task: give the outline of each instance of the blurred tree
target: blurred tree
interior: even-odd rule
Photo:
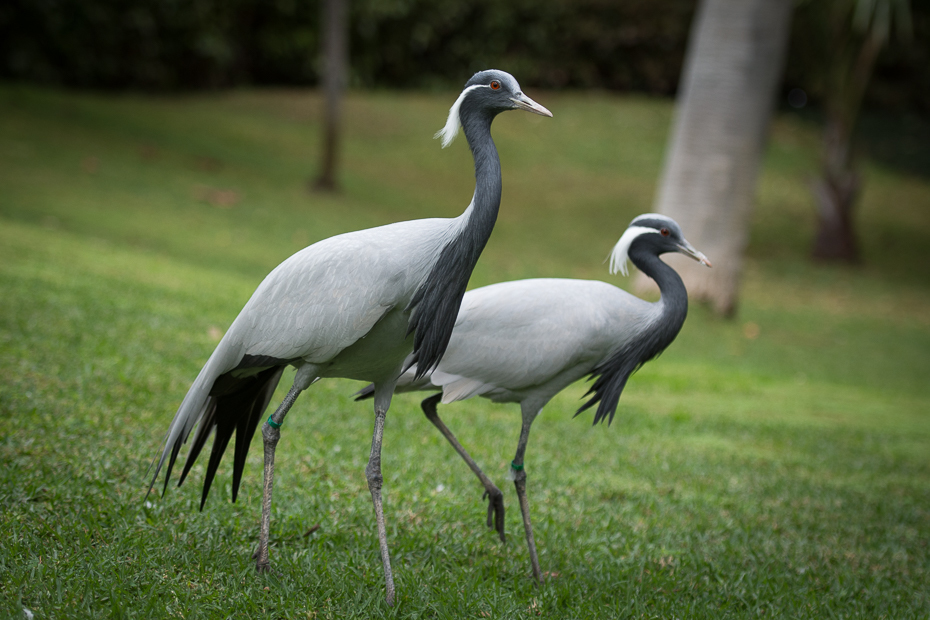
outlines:
[[[735,312],[744,250],[747,245],[757,173],[787,46],[793,0],[701,0],[691,29],[673,126],[655,209],[676,219],[691,242],[714,262],[714,269],[695,268],[693,261],[676,261],[675,265],[693,298],[709,302],[717,313],[728,317]]]
[[[313,185],[314,189],[333,192],[338,190],[337,171],[341,109],[341,103],[347,81],[348,61],[348,0],[323,0],[323,60],[324,64],[323,77],[323,85],[325,97],[324,116],[324,132],[319,175]]]
[[[856,166],[853,136],[865,92],[872,76],[878,54],[889,39],[892,21],[896,24],[900,37],[909,39],[911,23],[909,0],[834,0],[822,8],[823,36],[828,45],[829,59],[824,65],[825,87],[823,91],[823,104],[825,116],[820,174],[812,183],[817,206],[818,227],[811,255],[817,259],[854,263],[859,261],[859,250],[855,236],[853,212],[861,187],[861,179]]]
[[[291,0],[40,0],[3,0],[0,4],[0,79],[13,79],[72,87],[159,90],[220,88],[252,83],[291,84],[317,83],[318,77],[312,63],[320,29],[318,4]]]
[[[676,93],[696,0],[354,0],[349,14],[352,83],[364,88],[459,88],[462,80],[478,69],[496,65],[520,76],[523,87],[597,89],[670,95]],[[286,0],[5,0],[0,1],[0,79],[85,88],[180,90],[256,85],[320,85],[323,66],[317,61],[322,31],[320,3]],[[881,54],[864,101],[867,108],[930,115],[930,1],[912,2],[913,45],[887,47]],[[804,88],[815,102],[823,101],[822,61],[833,58],[823,26],[823,15],[835,0],[796,0],[787,82]]]

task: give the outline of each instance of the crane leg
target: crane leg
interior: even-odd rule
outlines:
[[[511,466],[522,515],[534,578],[539,583],[543,582],[539,563],[530,518],[529,505],[526,493],[526,472],[524,468],[524,455],[531,425],[539,413],[539,409],[522,407],[522,426],[516,454]]]
[[[386,601],[389,606],[393,605],[395,591],[387,541],[385,521],[383,511],[381,490],[383,482],[381,467],[381,452],[386,410],[376,405],[375,410],[375,421],[370,456],[366,469],[366,476],[376,515],[379,542],[386,588]]]
[[[280,426],[283,422],[286,415],[300,393],[307,386],[299,386],[296,381],[278,408],[270,418],[278,427],[273,427],[266,421],[262,427],[262,432],[264,451],[263,496],[259,544],[258,548],[253,557],[256,561],[256,570],[261,573],[270,571],[269,548],[270,526],[270,517],[273,486],[275,450],[280,437]]]
[[[500,490],[484,473],[438,416],[437,405],[441,401],[442,393],[431,396],[421,402],[421,406],[427,418],[445,437],[479,479],[485,488],[484,498],[488,498],[487,526],[496,530],[502,542],[506,542],[504,527],[505,521],[505,511],[503,501],[503,494]]]

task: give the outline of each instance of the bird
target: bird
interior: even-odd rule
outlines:
[[[435,135],[445,149],[462,129],[474,158],[476,186],[471,203],[459,217],[412,220],[334,236],[311,245],[287,258],[264,278],[226,332],[183,399],[169,427],[148,490],[152,490],[164,465],[164,494],[182,444],[198,426],[178,483],[182,484],[212,432],[214,438],[204,480],[201,505],[202,510],[221,459],[235,433],[232,497],[235,502],[249,445],[286,367],[296,367],[294,383],[281,403],[262,426],[264,456],[262,518],[255,566],[260,573],[270,570],[268,547],[275,451],[284,419],[300,393],[320,378],[341,377],[372,382],[375,416],[370,455],[365,472],[375,511],[387,603],[392,606],[395,594],[382,505],[381,452],[385,419],[397,381],[409,357],[422,374],[435,367],[444,352],[471,273],[496,223],[502,188],[500,161],[490,130],[495,117],[506,110],[522,110],[548,117],[553,113],[523,93],[515,77],[501,70],[485,70],[472,75],[450,109],[445,125]]]
[[[414,364],[397,380],[396,392],[439,391],[421,401],[422,410],[478,477],[488,500],[487,524],[505,543],[503,494],[466,451],[438,415],[437,406],[478,396],[500,403],[518,403],[521,409],[522,425],[514,458],[508,471],[518,495],[533,574],[538,583],[542,578],[530,518],[524,459],[531,425],[545,405],[566,387],[587,375],[593,382],[575,416],[597,405],[592,423],[612,422],[621,393],[633,373],[672,344],[686,319],[688,304],[687,291],[678,273],[658,257],[667,252],[683,253],[710,268],[711,262],[685,239],[678,224],[667,216],[648,212],[633,219],[610,253],[610,272],[628,274],[628,260],[657,283],[662,297],[651,303],[603,281],[547,278],[503,282],[471,290],[464,296],[445,355],[434,369],[425,373]],[[374,393],[371,384],[356,393],[356,400],[368,399]]]

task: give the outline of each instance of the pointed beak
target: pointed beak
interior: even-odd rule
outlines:
[[[707,267],[712,267],[711,263],[704,254],[697,250],[687,241],[683,240],[678,246],[678,252],[690,257],[699,262]]]
[[[523,110],[547,117],[553,117],[552,113],[547,109],[522,93],[519,93],[515,96],[510,98],[514,105],[514,109],[519,109]]]

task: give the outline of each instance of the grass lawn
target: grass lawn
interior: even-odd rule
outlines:
[[[676,343],[629,381],[612,427],[590,425],[591,413],[572,419],[585,385],[575,385],[553,401],[534,425],[526,461],[536,538],[547,583],[534,587],[514,489],[504,478],[519,432],[519,408],[475,400],[446,407],[444,419],[506,494],[508,544],[485,528],[481,486],[420,412],[416,395],[397,396],[388,417],[383,458],[386,515],[399,598],[395,608],[386,608],[374,521],[364,474],[371,434],[371,404],[351,401],[358,382],[324,381],[304,393],[288,418],[280,446],[272,526],[272,575],[256,575],[250,556],[259,534],[261,441],[254,442],[237,504],[229,503],[230,457],[225,460],[205,511],[198,512],[202,461],[185,486],[145,500],[148,466],[184,393],[219,338],[264,275],[293,251],[335,233],[416,217],[457,215],[474,190],[471,160],[463,139],[444,151],[432,140],[456,94],[355,93],[347,104],[342,195],[310,195],[305,188],[317,161],[319,97],[299,90],[160,97],[75,94],[0,85],[0,599],[0,617],[19,618],[26,607],[38,618],[609,618],[928,618],[930,614],[930,179],[866,161],[864,201],[859,216],[865,263],[856,269],[812,265],[805,259],[815,222],[806,182],[817,159],[817,129],[796,116],[776,121],[760,189],[739,318],[724,322],[695,306]],[[603,260],[632,217],[650,209],[672,109],[669,101],[604,95],[535,93],[555,118],[506,113],[494,125],[506,185],[499,223],[473,277],[472,286],[531,276],[602,278],[626,287],[626,280],[608,277]]]

